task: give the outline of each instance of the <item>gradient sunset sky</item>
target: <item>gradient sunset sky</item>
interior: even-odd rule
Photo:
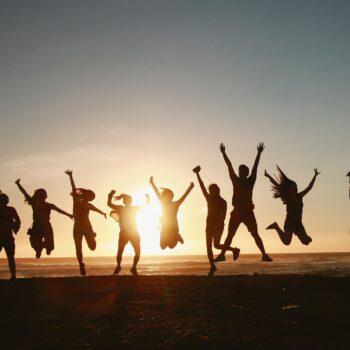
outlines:
[[[14,182],[19,176],[29,193],[40,187],[47,189],[49,201],[68,211],[72,208],[69,181],[63,170],[73,168],[77,186],[93,189],[97,195],[94,204],[106,212],[107,193],[112,189],[136,195],[136,203],[142,203],[144,193],[152,191],[147,180],[153,175],[157,185],[172,188],[178,198],[195,177],[191,169],[200,163],[205,183],[216,182],[221,188],[223,197],[230,203],[232,190],[226,167],[219,151],[219,143],[223,142],[236,169],[242,162],[252,167],[258,142],[263,141],[267,147],[262,155],[254,196],[255,210],[260,232],[268,253],[281,252],[350,251],[349,219],[350,207],[346,174],[349,170],[350,92],[350,1],[189,0],[33,1],[1,1],[0,20],[0,116],[1,120],[0,189],[10,196],[10,205],[16,207],[22,219],[22,228],[16,239],[16,257],[34,257],[26,232],[31,223],[31,208],[25,204]],[[301,191],[313,177],[313,168],[318,167],[321,172],[314,188],[304,200],[304,224],[313,241],[310,246],[303,246],[295,236],[290,246],[284,247],[274,231],[265,231],[265,226],[276,220],[283,225],[285,208],[280,200],[273,199],[268,180],[263,175],[264,169],[275,173],[275,164],[279,164],[289,177],[296,181]],[[185,244],[171,251],[160,251],[156,217],[142,235],[143,254],[205,254],[205,201],[197,185],[181,208],[180,225]],[[92,212],[90,217],[97,234],[97,250],[91,254],[84,246],[85,255],[115,255],[118,235],[116,223]],[[52,212],[56,248],[52,256],[74,256],[72,221]],[[233,241],[244,253],[259,253],[250,235],[242,225]]]

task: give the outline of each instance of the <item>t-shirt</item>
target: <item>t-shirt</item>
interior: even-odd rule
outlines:
[[[251,176],[247,178],[242,178],[238,177],[232,181],[234,189],[233,190],[233,195],[232,202],[233,206],[237,209],[243,209],[250,210],[254,209],[254,205],[252,200],[253,190],[255,182],[255,178]]]

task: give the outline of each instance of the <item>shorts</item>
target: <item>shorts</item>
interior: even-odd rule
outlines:
[[[0,253],[3,247],[4,248],[6,252],[7,256],[8,255],[14,256],[15,254],[15,241],[13,237],[6,237],[4,238],[0,238]]]

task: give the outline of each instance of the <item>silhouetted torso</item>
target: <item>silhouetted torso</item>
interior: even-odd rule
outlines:
[[[14,219],[17,215],[15,208],[11,207],[2,207],[4,208],[0,208],[0,239],[12,238],[12,232],[15,224]]]
[[[233,192],[232,204],[234,207],[234,209],[241,210],[250,210],[254,209],[253,201],[252,200],[253,190],[255,182],[255,178],[251,176],[247,178],[242,178],[238,177],[232,181],[234,189]]]
[[[52,205],[50,203],[42,202],[34,202],[30,203],[30,204],[33,210],[33,222],[37,224],[45,224],[49,223],[50,219],[50,214],[52,209]]]
[[[227,204],[225,200],[222,197],[218,196],[207,196],[206,198],[208,206],[207,224],[215,224],[222,223],[225,219],[227,208]]]
[[[88,204],[82,202],[79,198],[75,197],[73,199],[73,214],[76,225],[77,224],[89,222],[89,213],[90,209],[88,205]]]
[[[141,207],[137,206],[115,206],[114,208],[115,212],[119,215],[119,220],[120,230],[126,233],[131,234],[138,234],[137,223],[137,218],[136,216]]]
[[[302,196],[298,194],[293,198],[285,200],[287,215],[286,220],[289,221],[295,221],[300,222],[302,221],[303,203]]]
[[[177,216],[180,204],[177,200],[173,202],[162,202],[162,212],[161,223],[163,228],[167,227],[170,228],[178,228],[178,225]]]

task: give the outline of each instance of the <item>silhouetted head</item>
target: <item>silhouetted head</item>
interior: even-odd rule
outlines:
[[[173,191],[167,188],[163,188],[161,189],[162,191],[161,195],[162,201],[167,202],[169,202],[173,200],[174,199],[174,195]]]
[[[122,196],[123,200],[123,204],[126,206],[131,206],[132,202],[132,197],[130,195],[124,194]]]
[[[9,198],[6,194],[2,193],[0,193],[0,206],[6,207],[7,206],[9,202]]]
[[[95,199],[95,193],[91,190],[82,188],[78,188],[77,190],[77,194],[80,196],[83,201],[88,202],[89,202]]]
[[[350,172],[348,172],[347,175],[348,176],[350,177]]]
[[[218,185],[216,184],[211,184],[210,186],[209,184],[208,191],[209,189],[209,194],[212,196],[220,196],[220,189]]]
[[[281,198],[284,203],[288,200],[294,198],[298,194],[298,190],[297,185],[293,180],[291,180],[278,168],[279,173],[277,179],[277,187],[276,185],[272,185],[272,190],[274,193],[274,197],[277,198]]]
[[[249,175],[249,168],[245,165],[243,164],[239,166],[239,177],[242,178],[247,178]]]
[[[47,194],[46,190],[41,188],[42,189],[39,189],[35,190],[34,195],[33,193],[32,200],[35,202],[45,202],[45,201],[47,198]]]

